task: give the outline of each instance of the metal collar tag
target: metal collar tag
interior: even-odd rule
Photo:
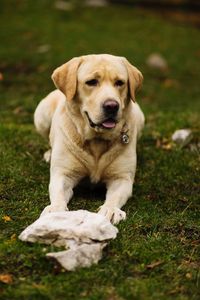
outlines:
[[[124,144],[128,144],[129,142],[129,137],[127,133],[122,133],[121,136],[121,142]]]
[[[129,142],[129,137],[128,132],[129,130],[127,124],[125,123],[122,129],[121,134],[121,142],[124,144],[128,144]]]

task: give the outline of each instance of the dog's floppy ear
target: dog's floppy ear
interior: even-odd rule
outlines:
[[[75,57],[59,67],[54,71],[52,75],[52,79],[56,87],[63,92],[66,96],[67,100],[72,100],[75,95],[77,86],[77,72],[78,68],[81,63],[82,59],[81,57]]]
[[[123,58],[123,61],[127,69],[129,78],[129,90],[131,98],[135,103],[135,94],[136,90],[137,90],[141,87],[143,80],[143,76],[141,72],[135,67],[131,64],[130,64],[126,58]]]

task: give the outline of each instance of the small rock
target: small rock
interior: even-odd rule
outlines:
[[[192,139],[193,135],[191,130],[189,129],[179,129],[181,130],[176,130],[172,136],[172,141],[181,146],[182,147],[183,147],[189,144]]]
[[[55,8],[59,10],[65,11],[69,11],[73,9],[73,6],[71,2],[68,2],[60,0],[61,1],[55,1]]]
[[[85,3],[86,6],[97,7],[103,7],[108,5],[108,2],[105,0],[86,0]]]
[[[37,48],[37,52],[40,53],[45,53],[49,51],[51,47],[51,46],[47,44],[43,44],[45,45],[42,45]]]
[[[168,70],[168,66],[167,62],[161,55],[157,53],[154,53],[152,54],[148,57],[146,62],[149,67],[155,70],[163,71],[164,72]]]

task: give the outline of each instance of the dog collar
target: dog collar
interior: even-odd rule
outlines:
[[[124,144],[128,144],[129,142],[129,137],[128,132],[129,130],[127,124],[125,123],[122,129],[121,134],[121,142]]]

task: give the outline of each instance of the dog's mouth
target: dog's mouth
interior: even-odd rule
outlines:
[[[97,128],[108,129],[112,129],[116,127],[117,121],[113,118],[108,118],[103,121],[104,122],[98,123],[97,124],[93,122],[90,118],[88,113],[86,111],[85,113],[86,115],[90,125],[93,128]]]

